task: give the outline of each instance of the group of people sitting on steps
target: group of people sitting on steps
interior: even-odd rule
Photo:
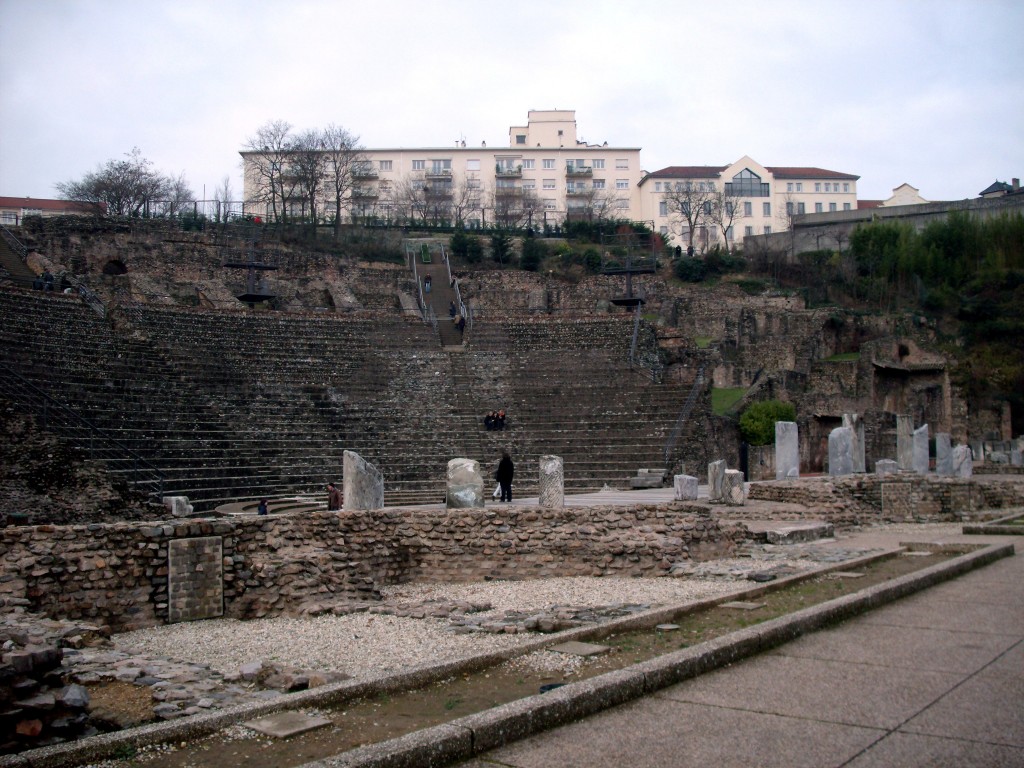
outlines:
[[[504,410],[498,411],[490,411],[484,418],[484,425],[486,430],[490,431],[503,430],[506,424],[506,415]]]

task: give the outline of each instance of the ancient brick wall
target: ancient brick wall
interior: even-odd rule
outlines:
[[[246,618],[284,613],[310,601],[373,599],[380,585],[410,580],[445,581],[580,575],[661,576],[677,560],[730,556],[747,534],[743,525],[719,522],[701,505],[680,503],[662,506],[574,508],[554,510],[533,509],[352,512],[209,520],[172,524],[8,527],[0,532],[0,597],[52,616],[83,618],[121,630],[216,614],[218,585],[206,575],[217,569],[208,556],[221,547],[223,615]],[[202,556],[173,558],[178,551]],[[196,566],[202,566],[204,578],[196,578]]]

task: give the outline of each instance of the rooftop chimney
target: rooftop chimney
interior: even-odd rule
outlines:
[[[1012,178],[1012,187],[1014,192],[1018,192],[1020,189],[1020,182],[1019,178]]]

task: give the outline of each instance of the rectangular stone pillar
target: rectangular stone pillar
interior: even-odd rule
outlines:
[[[878,476],[883,476],[887,474],[894,474],[898,472],[898,466],[896,461],[891,459],[881,459],[875,462],[875,471]]]
[[[725,460],[717,460],[708,464],[709,501],[716,502],[722,501],[723,485],[725,474],[727,470],[727,464]]]
[[[484,508],[484,483],[478,461],[467,458],[456,458],[449,461],[447,467],[446,504],[447,508]]]
[[[950,433],[937,433],[935,437],[936,467],[936,474],[942,476],[953,476],[953,461],[951,439]]]
[[[853,430],[848,427],[837,427],[830,432],[828,441],[829,461],[829,475],[834,476],[845,476],[853,473]]]
[[[913,471],[913,423],[911,417],[906,415],[897,415],[896,433],[896,459],[899,471]]]
[[[564,471],[562,458],[554,455],[544,455],[539,458],[539,505],[546,508],[560,508],[564,506]]]
[[[168,547],[168,622],[172,623],[219,617],[223,615],[223,541],[220,536],[171,540]]]
[[[685,475],[675,475],[674,480],[675,500],[696,500],[698,497],[698,478],[693,476]]]
[[[957,445],[952,450],[952,457],[953,475],[959,477],[970,478],[973,474],[973,459],[971,446],[965,445]]]
[[[799,451],[798,428],[796,422],[775,422],[775,461],[776,479],[799,478]]]
[[[854,473],[866,473],[865,439],[865,432],[863,420],[859,414],[852,413],[842,415],[842,426],[852,429],[852,464]]]
[[[919,474],[927,475],[929,471],[929,429],[927,424],[913,431],[913,471]]]
[[[744,475],[740,470],[727,470],[724,473],[722,485],[722,499],[728,506],[737,506],[744,505],[746,496],[745,494]]]
[[[346,450],[343,453],[343,507],[344,511],[381,509],[384,505],[384,483],[382,473],[373,465],[354,452]]]

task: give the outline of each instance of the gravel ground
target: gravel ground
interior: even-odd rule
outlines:
[[[492,649],[515,647],[536,638],[535,634],[454,634],[446,630],[448,622],[435,619],[413,619],[383,615],[355,614],[346,616],[323,615],[311,618],[271,618],[244,622],[228,619],[173,624],[121,634],[114,637],[116,649],[208,665],[222,674],[234,673],[245,663],[266,660],[303,669],[342,672],[354,678],[366,678],[430,662],[450,661]],[[497,581],[467,584],[405,585],[385,589],[385,598],[391,601],[455,600],[491,603],[494,615],[509,610],[538,610],[554,606],[605,606],[615,604],[677,605],[735,591],[737,584],[718,580],[651,578],[618,579],[581,577],[509,582]]]

